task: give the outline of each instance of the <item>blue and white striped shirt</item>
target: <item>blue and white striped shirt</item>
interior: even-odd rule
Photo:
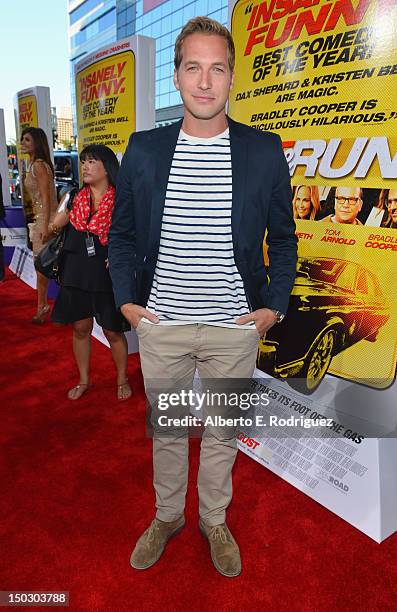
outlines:
[[[231,223],[232,195],[232,174],[229,129],[213,138],[197,138],[186,134],[181,130],[176,147],[169,176],[162,223],[159,253],[147,308],[158,316],[161,324],[203,323],[229,327],[241,327],[234,324],[236,318],[249,312],[242,279],[236,267],[233,251]]]

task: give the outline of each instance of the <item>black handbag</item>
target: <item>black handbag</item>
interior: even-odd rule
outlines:
[[[59,285],[60,281],[61,263],[62,250],[66,236],[68,224],[63,227],[59,234],[46,243],[35,258],[34,263],[35,269],[49,279],[55,279]],[[74,197],[78,191],[73,189],[70,193],[67,208],[71,211]]]
[[[59,283],[61,253],[66,234],[66,225],[58,235],[45,244],[34,260],[35,269],[49,279],[56,279]]]

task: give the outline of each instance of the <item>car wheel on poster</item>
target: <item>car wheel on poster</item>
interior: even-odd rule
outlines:
[[[328,328],[320,333],[315,340],[307,356],[303,367],[298,378],[288,377],[287,381],[292,388],[308,395],[314,392],[318,387],[325,376],[334,354],[336,342],[336,333],[334,329]]]

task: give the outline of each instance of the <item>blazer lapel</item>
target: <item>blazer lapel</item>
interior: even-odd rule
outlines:
[[[239,125],[228,117],[230,140],[232,167],[232,231],[234,252],[236,252],[236,246],[238,241],[240,225],[245,202],[246,190],[247,162],[247,146],[246,139],[242,138],[239,132]]]
[[[150,239],[150,247],[149,252],[157,252],[160,239],[162,219],[168,180],[173,157],[182,122],[182,120],[173,124],[166,129],[158,132],[160,133],[153,132],[153,137],[149,142],[149,146],[153,146],[153,152],[155,155],[155,166],[154,181],[152,195],[151,215],[149,241]]]

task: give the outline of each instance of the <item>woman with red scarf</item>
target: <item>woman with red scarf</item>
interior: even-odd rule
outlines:
[[[90,370],[91,336],[94,316],[110,345],[113,359],[117,370],[117,399],[128,399],[132,393],[127,378],[127,343],[123,332],[129,329],[129,325],[115,306],[111,281],[108,270],[107,255],[108,232],[110,227],[115,195],[115,186],[119,165],[115,154],[105,145],[88,145],[80,154],[84,186],[74,197],[70,211],[59,212],[50,226],[52,233],[57,234],[60,228],[69,222],[62,252],[61,287],[51,317],[52,322],[73,324],[73,349],[80,376],[79,383],[68,391],[68,399],[78,400],[90,388]]]

